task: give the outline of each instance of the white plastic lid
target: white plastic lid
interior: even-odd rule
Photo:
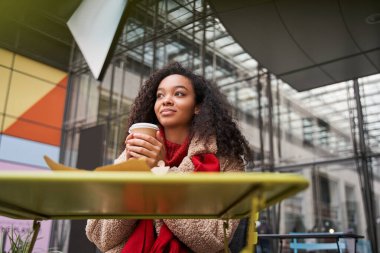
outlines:
[[[129,133],[131,133],[131,130],[138,128],[150,128],[158,131],[159,129],[159,127],[157,125],[149,123],[136,123],[132,125],[129,129]]]

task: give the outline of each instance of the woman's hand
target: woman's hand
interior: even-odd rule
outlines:
[[[126,146],[126,156],[127,160],[131,158],[144,158],[150,168],[157,166],[157,161],[164,160],[165,153],[164,149],[163,138],[158,130],[156,133],[156,138],[145,134],[137,133],[133,133],[128,135],[125,142]]]

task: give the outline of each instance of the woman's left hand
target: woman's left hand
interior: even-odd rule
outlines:
[[[148,166],[152,168],[156,166],[158,161],[164,160],[164,153],[165,155],[164,148],[163,139],[158,130],[155,138],[145,134],[137,133],[133,133],[131,137],[126,139],[126,148],[127,156],[135,158],[143,158],[147,162]]]

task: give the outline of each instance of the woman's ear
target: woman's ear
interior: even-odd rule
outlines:
[[[200,110],[199,106],[196,106],[194,112],[195,115],[199,114]]]

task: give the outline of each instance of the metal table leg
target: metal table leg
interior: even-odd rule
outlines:
[[[246,247],[240,252],[243,253],[255,253],[255,245],[257,244],[258,236],[256,229],[256,222],[258,219],[258,212],[263,206],[264,208],[264,203],[265,199],[261,196],[257,195],[259,196],[254,196],[252,199],[251,206],[251,210],[248,227],[247,242]]]
[[[28,251],[28,253],[32,253],[34,247],[35,241],[36,243],[37,238],[40,228],[41,225],[39,220],[34,220],[33,223],[33,236],[31,241],[30,244]]]

